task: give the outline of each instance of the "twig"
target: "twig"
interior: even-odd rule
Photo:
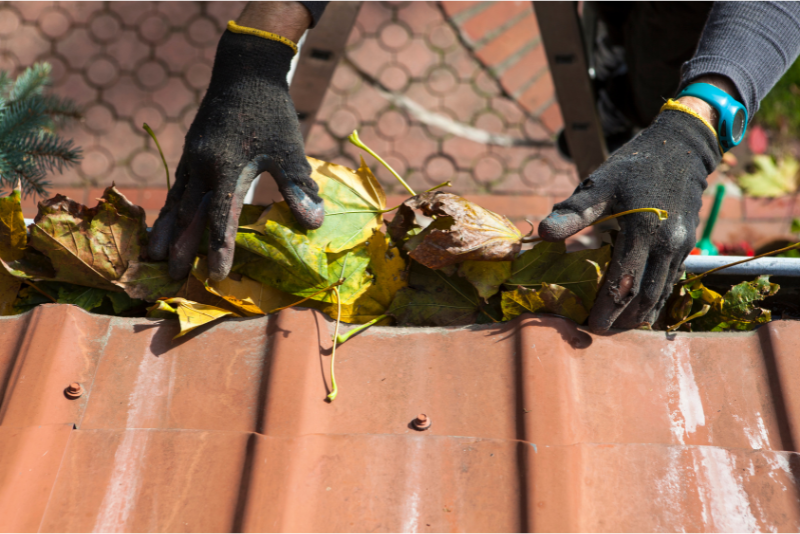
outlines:
[[[54,303],[57,303],[57,300],[54,299],[48,294],[35,285],[34,283],[28,280],[23,281],[32,287],[37,291],[46,297]]]

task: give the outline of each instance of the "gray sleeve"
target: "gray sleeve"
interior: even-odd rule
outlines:
[[[702,34],[694,57],[682,65],[680,91],[693,80],[703,75],[714,74],[724,75],[733,81],[744,101],[750,118],[758,109],[760,102],[792,64],[800,52],[800,2],[715,2]]]
[[[325,9],[327,7],[328,1],[300,1],[307,9],[311,15],[312,19],[312,23],[310,27],[311,28],[315,27],[319,20],[322,16]]]

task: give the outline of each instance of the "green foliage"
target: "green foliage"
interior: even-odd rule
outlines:
[[[766,127],[781,130],[785,129],[788,134],[794,136],[800,135],[800,59],[792,65],[762,101],[756,119],[760,123]]]
[[[797,190],[800,167],[800,162],[788,155],[776,162],[770,155],[755,155],[752,162],[756,168],[755,172],[738,177],[738,182],[747,195],[755,197],[765,197],[772,198],[782,196],[789,193],[793,193]]]
[[[763,275],[750,282],[743,282],[734,286],[724,296],[704,286],[700,279],[681,286],[677,289],[668,312],[669,319],[677,323],[688,322],[691,316],[696,315],[690,322],[692,331],[700,331],[751,330],[771,320],[771,311],[755,306],[757,302],[776,294],[780,286],[769,281],[769,275]]]
[[[64,122],[81,117],[78,109],[72,101],[43,93],[49,83],[50,65],[46,63],[37,63],[27,69],[13,81],[7,72],[0,71],[0,187],[11,189],[19,179],[26,195],[34,192],[44,197],[48,183],[45,179],[48,173],[55,171],[61,172],[69,165],[76,164],[81,158],[81,150],[73,146],[72,141],[62,139],[55,132]]]

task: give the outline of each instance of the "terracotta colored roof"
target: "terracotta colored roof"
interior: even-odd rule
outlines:
[[[528,315],[506,324],[445,329],[372,328],[337,349],[338,400],[325,403],[332,321],[312,310],[287,310],[273,317],[233,320],[212,325],[173,344],[177,324],[91,315],[69,305],[43,305],[23,316],[0,318],[0,530],[47,531],[576,531],[743,531],[800,529],[797,445],[800,441],[800,347],[800,322],[775,321],[750,334],[666,334],[636,331],[596,337],[559,318]],[[410,425],[419,412],[431,417],[432,427],[420,433]],[[63,392],[72,381],[81,384],[83,395],[72,401]]]

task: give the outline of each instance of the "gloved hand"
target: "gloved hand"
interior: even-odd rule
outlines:
[[[181,279],[188,275],[207,223],[209,223],[209,273],[213,280],[225,279],[232,265],[237,225],[244,198],[253,180],[264,170],[270,173],[299,223],[310,229],[321,227],[324,215],[322,199],[318,195],[318,185],[310,178],[311,168],[307,161],[295,109],[289,95],[286,78],[294,52],[287,44],[253,35],[234,33],[228,29],[219,42],[209,87],[185,139],[184,151],[176,172],[175,181],[151,233],[148,249],[150,258],[157,261],[169,258],[169,272],[174,279]]]
[[[721,156],[715,133],[698,118],[682,111],[664,110],[650,126],[621,148],[579,185],[571,197],[555,205],[552,213],[539,224],[539,236],[548,241],[563,240],[604,216],[632,209],[652,207],[668,210],[668,220],[659,222],[657,214],[646,212],[627,215],[616,219],[621,228],[615,243],[613,257],[589,319],[589,327],[596,332],[604,332],[613,326],[617,328],[633,328],[644,322],[653,323],[684,269],[683,263],[695,245],[702,191],[707,187],[706,177],[718,166]]]

